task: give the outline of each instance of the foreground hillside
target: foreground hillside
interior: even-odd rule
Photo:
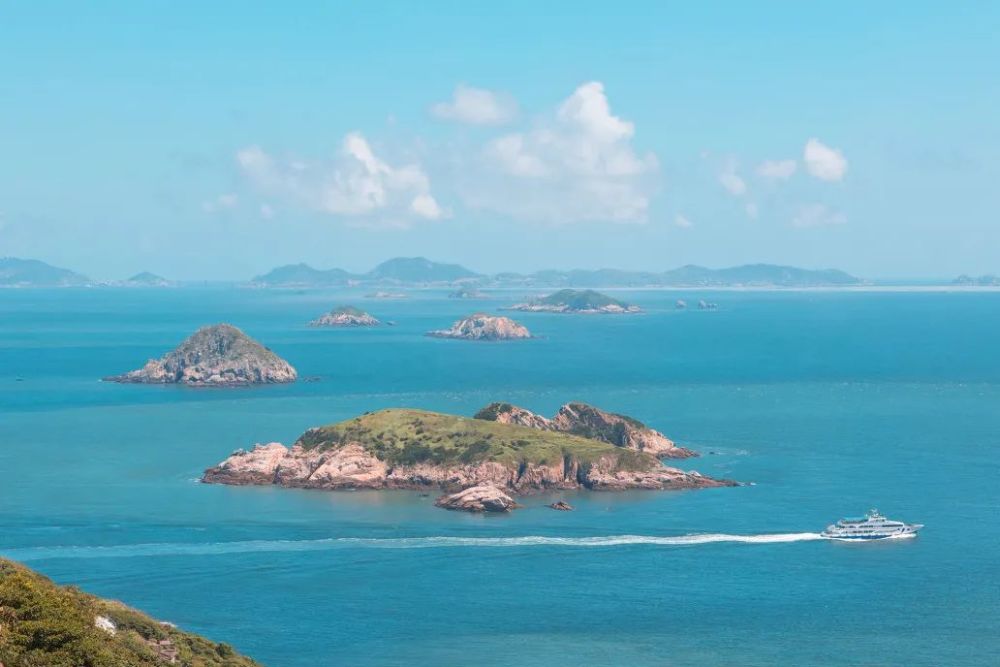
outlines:
[[[249,451],[239,450],[204,474],[203,482],[242,485],[269,485],[329,489],[425,489],[432,486],[449,492],[485,485],[519,495],[548,489],[676,489],[730,486],[734,484],[663,465],[656,454],[555,430],[411,409],[387,409],[304,432],[290,448],[278,443],[258,445]]]
[[[7,667],[159,667],[170,664],[192,667],[253,667],[259,663],[236,653],[229,644],[217,643],[157,621],[120,603],[89,595],[73,587],[61,586],[24,566],[5,559],[0,559],[0,665]]]

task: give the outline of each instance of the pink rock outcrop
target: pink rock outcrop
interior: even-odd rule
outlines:
[[[493,484],[486,483],[464,489],[458,492],[441,496],[435,501],[435,505],[442,508],[452,510],[474,512],[508,512],[520,506],[508,494]]]
[[[532,337],[528,329],[522,325],[507,317],[478,313],[455,322],[450,329],[431,331],[427,335],[433,337],[488,341],[527,339]]]
[[[653,465],[647,470],[626,470],[619,467],[615,456],[606,456],[586,465],[572,459],[554,464],[507,464],[491,461],[458,465],[436,465],[425,463],[393,466],[379,459],[356,442],[323,451],[305,449],[297,444],[289,448],[277,443],[259,444],[249,450],[238,450],[219,464],[205,471],[202,482],[238,485],[277,485],[291,487],[326,489],[421,489],[426,488],[461,489],[474,486],[491,485],[514,493],[525,494],[546,490],[586,488],[607,490],[700,488],[736,485],[728,481],[722,481],[663,465]]]
[[[554,418],[549,419],[525,409],[508,403],[493,403],[480,410],[474,417],[484,420],[568,433],[626,448],[651,454],[660,458],[684,458],[697,456],[696,452],[679,446],[661,433],[629,417],[605,411],[583,403],[574,402],[563,405]]]

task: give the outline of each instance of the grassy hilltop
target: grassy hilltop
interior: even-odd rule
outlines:
[[[307,449],[326,449],[350,442],[358,442],[375,456],[391,464],[400,465],[427,463],[438,465],[476,463],[490,461],[513,465],[522,463],[551,465],[571,459],[585,465],[605,456],[615,457],[618,469],[647,470],[660,466],[658,460],[650,455],[569,434],[413,409],[388,409],[362,415],[339,423],[309,430],[300,437],[298,443]]]

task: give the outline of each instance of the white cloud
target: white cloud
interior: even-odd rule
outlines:
[[[202,202],[203,211],[210,213],[233,209],[238,205],[239,199],[237,194],[223,194],[218,196],[213,199]]]
[[[729,159],[718,176],[719,183],[731,194],[735,196],[741,196],[747,193],[747,186],[745,181],[737,172],[737,162],[733,159]]]
[[[793,176],[797,169],[797,162],[793,159],[786,159],[782,160],[766,160],[758,165],[755,172],[762,178],[775,181],[780,180],[787,180]]]
[[[759,212],[757,204],[752,202],[748,202],[745,207],[745,211],[748,217],[752,220],[756,220],[759,216]]]
[[[799,228],[811,228],[846,224],[847,219],[843,213],[830,208],[824,204],[815,203],[801,206],[793,218],[792,225]]]
[[[419,194],[413,198],[410,204],[410,210],[420,217],[426,219],[433,220],[442,217],[443,213],[437,201],[430,194]]]
[[[839,181],[843,179],[848,167],[848,162],[841,152],[824,144],[815,138],[810,138],[805,145],[803,153],[803,160],[807,170],[812,176],[825,181]]]
[[[460,191],[469,207],[493,211],[524,220],[561,224],[592,221],[601,222],[641,223],[646,221],[650,200],[656,189],[657,159],[652,153],[639,154],[633,147],[634,124],[612,114],[603,86],[600,82],[590,82],[580,86],[552,113],[539,119],[531,130],[507,134],[489,142],[483,150],[478,165],[466,165],[457,176]]]
[[[378,157],[361,133],[350,133],[344,137],[341,149],[334,159],[323,162],[308,162],[296,159],[278,160],[255,145],[238,151],[236,157],[238,165],[253,185],[264,194],[283,198],[293,205],[339,217],[347,218],[356,223],[406,225],[415,218],[433,220],[444,215],[430,191],[430,180],[419,164],[392,166]]]
[[[681,214],[677,214],[674,219],[674,226],[681,228],[689,228],[693,227],[693,223],[688,218]]]
[[[476,125],[501,125],[510,122],[517,116],[518,110],[516,101],[510,95],[462,85],[455,89],[451,101],[434,104],[431,108],[431,114],[440,119]]]

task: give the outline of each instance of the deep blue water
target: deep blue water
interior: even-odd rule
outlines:
[[[541,339],[504,345],[438,340],[421,335],[475,309],[494,309],[521,295],[480,302],[447,300],[442,292],[416,292],[405,301],[368,301],[356,293],[226,290],[0,290],[0,551],[52,576],[236,646],[272,667],[396,665],[995,665],[1000,651],[1000,391],[1000,294],[788,292],[624,293],[648,314],[628,317],[517,314]],[[407,492],[332,493],[200,485],[200,470],[257,441],[291,441],[306,428],[381,407],[408,406],[468,414],[492,400],[508,400],[548,415],[571,399],[634,415],[705,456],[685,463],[703,473],[757,483],[740,488],[671,493],[561,494],[578,508],[570,514],[548,510],[552,496],[531,497],[511,516],[471,516],[434,509],[430,498]],[[278,387],[212,390],[103,384],[97,378],[133,368],[177,344],[197,326],[232,321],[320,382]],[[856,545],[825,542],[583,545],[574,538],[609,536],[757,535],[810,532],[871,507],[927,527],[915,541]],[[303,323],[341,301],[353,303],[398,326],[368,331],[309,330]],[[437,541],[418,538],[516,537],[567,537],[562,543]],[[674,311],[677,297],[718,301],[718,312]]]

